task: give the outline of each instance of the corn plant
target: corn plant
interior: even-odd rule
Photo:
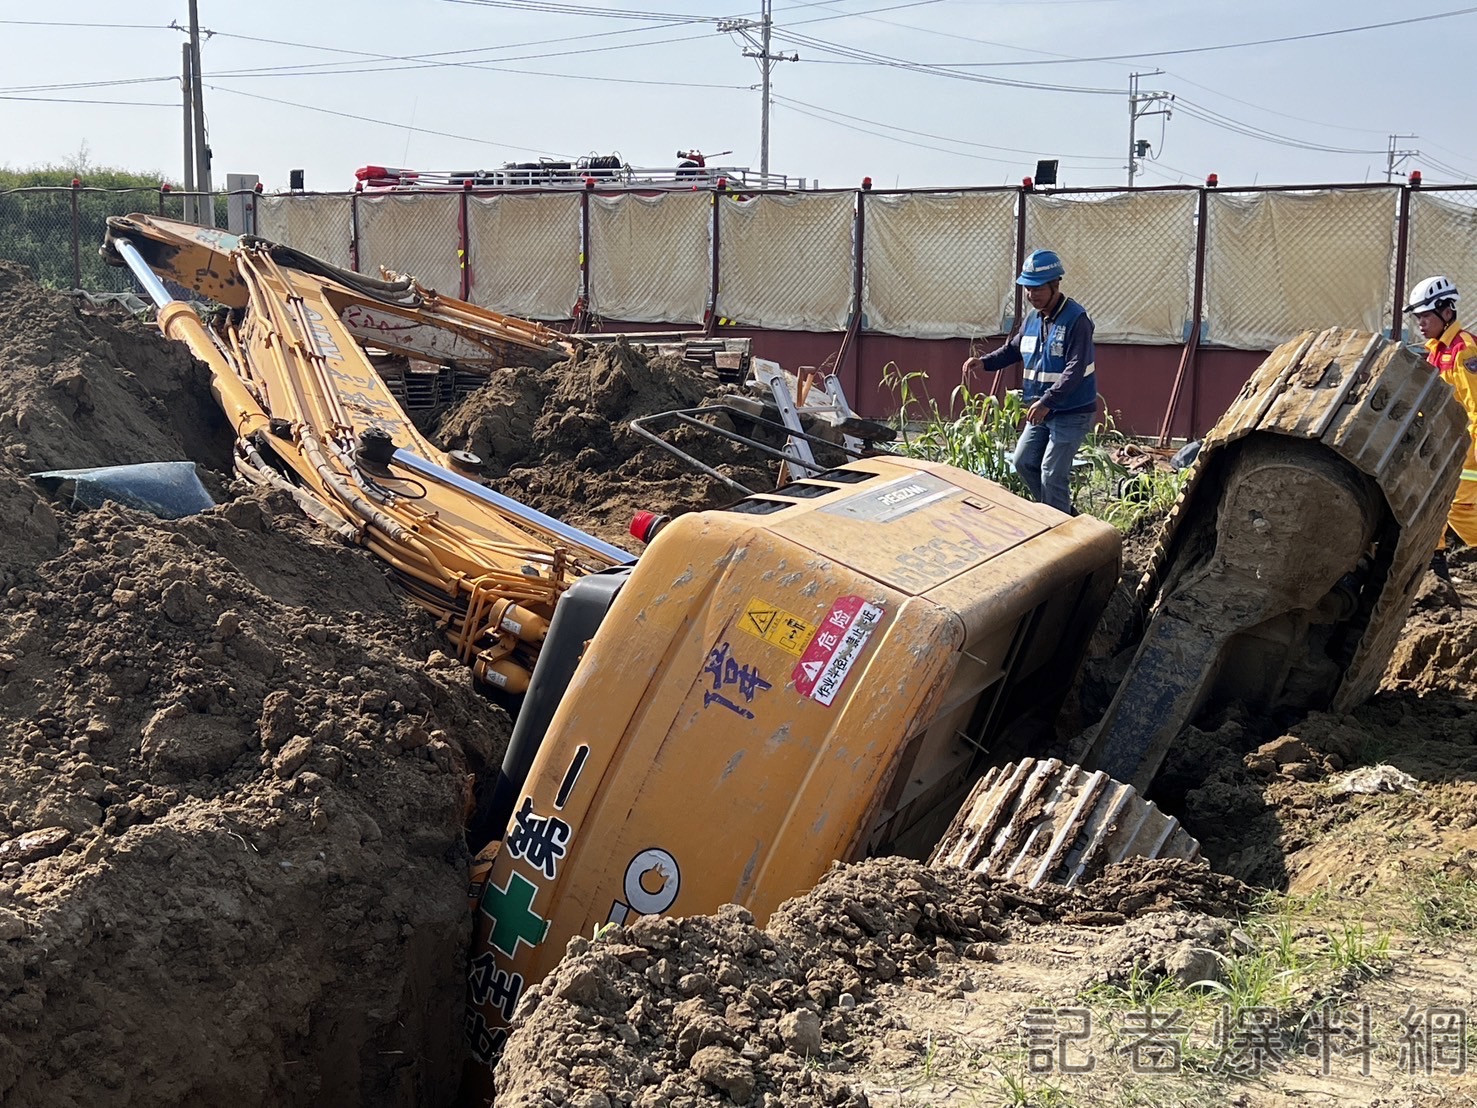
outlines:
[[[883,382],[897,395],[903,454],[913,457],[942,462],[987,478],[1022,496],[1028,495],[1010,460],[1027,409],[1018,394],[1009,393],[1000,398],[974,391],[963,381],[952,391],[950,408],[960,414],[952,418],[941,411],[936,400],[923,396],[916,387],[927,375],[918,371],[904,373],[892,362],[883,369]]]

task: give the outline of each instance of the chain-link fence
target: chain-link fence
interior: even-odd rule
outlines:
[[[787,330],[838,331],[846,326],[853,299],[855,193],[849,192],[736,195],[719,197],[719,274],[717,294],[717,315],[736,323]]]
[[[591,196],[589,208],[589,297],[592,314],[631,322],[695,324],[701,322],[708,307],[711,281],[712,217],[714,198],[710,192],[641,194],[630,193],[613,196]]]
[[[67,289],[80,288],[92,292],[137,292],[137,286],[127,269],[106,264],[99,254],[109,217],[138,213],[182,219],[187,198],[183,193],[147,188],[109,190],[84,187],[33,187],[0,191],[0,258],[28,267],[37,281],[50,287]],[[225,226],[228,198],[223,194],[215,197],[217,225]]]
[[[1477,299],[1477,188],[1412,191],[1409,198],[1408,235],[1403,297],[1411,286],[1424,278],[1439,274],[1446,275],[1468,293],[1468,304]],[[1419,339],[1418,333],[1408,315],[1404,320],[1407,340]]]
[[[1026,194],[1024,253],[1043,248],[1054,249],[1063,260],[1072,297],[1089,308],[1098,342],[1176,344],[1187,341],[1193,305],[1193,275],[1195,262],[1197,189],[1135,191],[1088,191],[1053,194]]]
[[[865,195],[860,227],[863,246],[862,323],[868,330],[917,338],[974,337],[998,334],[1009,328],[1015,305],[1013,280],[1016,258],[1018,189],[985,192],[925,193],[884,193]]]
[[[976,337],[1003,332],[1015,322],[1015,266],[1026,251],[1047,246],[1064,256],[1070,293],[1090,310],[1101,342],[1176,346],[1188,341],[1195,319],[1201,345],[1263,351],[1303,329],[1340,325],[1383,331],[1397,329],[1402,288],[1431,273],[1447,273],[1463,286],[1477,288],[1477,190],[1376,185],[1251,189],[1171,188],[1038,191],[1006,189],[736,194],[715,189],[667,194],[561,191],[248,195],[248,214],[263,235],[370,274],[385,266],[497,310],[549,321],[594,316],[645,323],[727,322],[765,330],[846,331],[921,339]],[[132,278],[96,256],[107,216],[137,211],[184,219],[187,197],[164,189],[103,190],[80,187],[0,191],[0,257],[27,265],[47,285],[103,291],[132,290]],[[215,196],[217,225],[226,224],[227,197]]]
[[[451,296],[463,297],[461,234],[459,228],[463,198],[456,194],[391,194],[360,198],[357,207],[358,258],[360,271],[376,276],[381,268],[416,277],[423,286]]]
[[[1268,349],[1309,327],[1343,326],[1388,331],[1394,294],[1397,189],[1381,187],[1365,189],[1346,188],[1308,191],[1215,192],[1208,196],[1205,273],[1204,333],[1208,342],[1245,349]]]

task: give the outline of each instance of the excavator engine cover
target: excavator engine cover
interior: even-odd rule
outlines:
[[[474,896],[478,925],[471,969],[470,1040],[483,1062],[497,1053],[521,989],[546,975],[573,936],[650,914],[700,915],[732,901],[764,920],[782,901],[811,887],[833,862],[886,852],[925,856],[987,764],[1014,754],[1033,720],[1050,725],[1118,574],[1120,538],[1110,525],[1021,500],[980,478],[936,464],[890,456],[870,458],[739,501],[731,509],[682,515],[657,534],[594,634],[538,748],[508,827]]]

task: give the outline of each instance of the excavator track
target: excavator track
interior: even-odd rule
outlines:
[[[1070,887],[1092,878],[1109,865],[1132,857],[1195,859],[1201,847],[1174,819],[1101,771],[1090,772],[1056,759],[1026,759],[991,769],[977,785],[930,857],[930,864],[961,867],[1020,881],[1033,889],[1047,880]]]
[[[1193,858],[1196,848],[1177,824],[1141,799],[1181,731],[1210,703],[1236,701],[1256,712],[1354,708],[1375,690],[1449,510],[1469,441],[1465,414],[1439,375],[1403,345],[1374,334],[1334,329],[1306,333],[1272,352],[1204,440],[1194,467],[1168,519],[1154,559],[1138,590],[1139,617],[1127,638],[1135,652],[1124,679],[1078,766],[1027,762],[992,771],[969,798],[932,860],[1026,880],[1076,882],[1110,859],[1160,851]]]
[[[1146,789],[1179,731],[1211,698],[1240,700],[1257,710],[1327,708],[1346,710],[1368,698],[1379,681],[1454,494],[1468,435],[1464,414],[1437,373],[1401,344],[1367,332],[1334,329],[1305,333],[1271,353],[1205,439],[1190,478],[1168,519],[1154,562],[1139,587],[1138,600],[1147,630],[1084,763]]]

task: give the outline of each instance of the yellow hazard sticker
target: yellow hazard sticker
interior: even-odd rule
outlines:
[[[741,630],[798,657],[803,655],[806,645],[815,632],[815,626],[773,604],[755,598],[751,600],[740,617],[739,626]]]

